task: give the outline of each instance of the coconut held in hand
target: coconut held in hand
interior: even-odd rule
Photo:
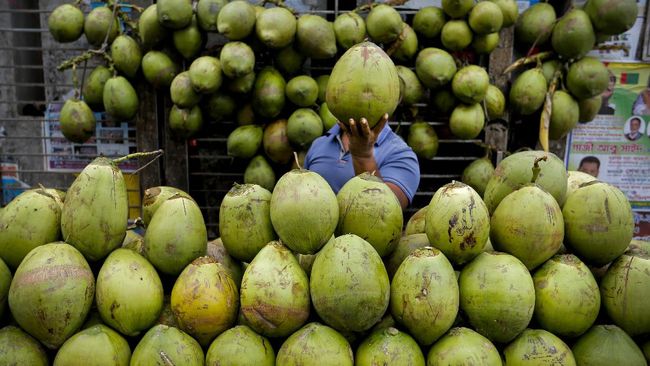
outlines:
[[[385,113],[392,114],[398,105],[400,94],[400,86],[397,71],[391,59],[381,48],[370,42],[365,42],[356,45],[351,48],[338,60],[333,69],[328,84],[326,94],[326,102],[333,115],[340,121],[347,123],[350,118],[359,121],[362,117],[366,118],[371,128],[375,126]]]

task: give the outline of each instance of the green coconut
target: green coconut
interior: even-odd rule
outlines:
[[[321,75],[315,78],[316,81],[319,87],[318,100],[318,102],[323,103],[326,101],[326,92],[328,83],[331,76],[326,74],[327,75]]]
[[[502,12],[503,22],[502,27],[505,28],[514,25],[518,18],[519,14],[519,9],[516,0],[490,0],[498,5]]]
[[[106,81],[103,91],[103,104],[108,114],[114,119],[121,121],[127,121],[133,119],[137,114],[139,106],[139,101],[137,93],[130,82],[125,78],[121,76],[114,76]]]
[[[630,250],[618,258],[608,269],[600,284],[600,289],[605,309],[610,318],[630,336],[636,336],[650,332],[650,316],[647,311],[646,301],[650,295],[650,289],[648,280],[650,276],[650,253],[646,250],[630,246]]]
[[[556,59],[555,59],[544,62],[542,65],[542,71],[544,75],[546,81],[549,86],[552,81],[554,76],[557,71],[562,71],[562,65],[560,61]]]
[[[467,21],[461,19],[459,20],[449,20],[443,27],[440,35],[443,46],[450,51],[460,51],[468,47],[472,43],[473,37],[472,31],[467,22]]]
[[[225,43],[221,51],[220,56],[221,69],[226,76],[233,79],[244,76],[253,72],[255,61],[255,55],[252,49],[245,43],[237,41]]]
[[[407,144],[411,147],[418,157],[426,159],[432,159],[437,153],[439,144],[438,141],[438,137],[432,126],[426,122],[414,122],[409,128],[409,133],[407,139]]]
[[[191,22],[187,27],[174,31],[172,37],[174,47],[184,59],[189,60],[198,55],[202,48],[204,41],[204,35],[198,26],[196,18],[194,15]]]
[[[249,36],[255,30],[256,14],[255,8],[248,2],[241,0],[237,0],[226,3],[219,12],[217,20],[217,26],[218,32],[230,40],[241,40]]]
[[[561,208],[552,195],[535,185],[527,185],[511,193],[504,197],[493,212],[490,223],[490,237],[493,247],[497,250],[509,253],[521,260],[528,269],[533,269],[546,261],[558,252],[563,242],[564,234],[564,226]],[[540,212],[546,213],[540,216]]]
[[[230,95],[222,91],[217,91],[217,92],[204,96],[201,103],[201,109],[205,117],[206,117],[211,121],[217,122],[232,118],[236,105],[235,99]]]
[[[164,201],[174,196],[181,196],[192,199],[187,193],[175,187],[163,186],[147,188],[144,193],[142,202],[143,208],[143,213],[142,217],[146,227],[150,223],[151,219],[156,211]]]
[[[151,4],[140,15],[138,22],[138,33],[142,47],[147,50],[152,48],[158,44],[164,39],[165,39],[168,33],[167,29],[158,21],[157,8],[157,4]]]
[[[286,164],[290,162],[293,157],[293,150],[290,144],[287,135],[287,119],[279,119],[270,123],[264,128],[263,139],[263,145],[264,151],[267,157],[274,162],[280,164]]]
[[[196,92],[204,94],[212,93],[217,91],[221,85],[222,81],[221,64],[218,58],[210,56],[203,56],[194,60],[189,67],[188,74],[192,87]]]
[[[450,90],[446,89],[442,89],[432,93],[432,102],[435,107],[435,109],[446,115],[448,115],[454,110],[458,103],[458,101],[454,95]]]
[[[470,261],[483,251],[490,233],[490,218],[487,208],[476,191],[466,184],[459,182],[454,182],[445,185],[436,191],[428,206],[425,223],[425,231],[429,241],[433,246],[442,251],[451,262],[460,265]]]
[[[206,31],[210,31],[215,32],[218,30],[218,16],[221,9],[227,4],[227,0],[199,0],[196,6],[196,12],[198,24],[200,28]]]
[[[207,232],[201,211],[198,205],[191,199],[178,195],[165,200],[157,209],[148,226],[145,235],[145,256],[160,272],[173,275],[177,275],[190,263],[196,258],[205,254],[207,239]]]
[[[297,21],[295,39],[296,37],[296,47],[305,56],[315,60],[331,58],[335,56],[337,51],[335,34],[333,24],[329,22],[322,16],[311,14],[302,14]]]
[[[451,82],[457,71],[457,67],[453,57],[446,51],[438,48],[424,48],[418,55],[415,62],[415,71],[421,82],[427,87],[433,89],[443,86]]]
[[[316,173],[311,171],[295,169],[284,174],[277,182],[272,195],[270,209],[270,215],[272,224],[281,241],[293,251],[302,254],[313,254],[326,244],[333,234],[338,223],[339,207],[336,196],[325,179]]]
[[[620,328],[614,325],[596,325],[574,343],[572,347],[572,351],[577,364],[582,365],[604,366],[609,365],[644,366],[648,365],[641,350],[631,337]]]
[[[585,183],[597,180],[597,178],[589,174],[583,172],[577,171],[568,171],[567,189],[566,196],[567,198],[573,193],[584,183]]]
[[[578,101],[579,109],[579,122],[583,123],[590,122],[596,117],[602,105],[602,98],[599,94],[591,98],[580,100]]]
[[[494,345],[486,338],[480,334],[468,328],[460,327],[456,327],[451,329],[447,334],[436,342],[431,348],[427,356],[428,365],[458,365],[463,364],[493,366],[502,366],[503,364],[498,351]]]
[[[293,42],[297,29],[297,21],[295,17],[290,11],[285,8],[279,7],[265,8],[257,17],[255,25],[255,29],[257,37],[263,44],[272,49],[280,49],[289,45]]]
[[[403,22],[401,16],[395,8],[385,4],[379,4],[371,8],[371,10],[366,18],[366,29],[368,34],[373,41],[377,43],[388,44],[396,40],[401,33],[403,28]]]
[[[141,339],[133,351],[130,363],[135,366],[164,365],[204,365],[204,355],[200,345],[196,340],[178,328],[164,325],[156,325],[149,330]]]
[[[296,258],[281,242],[273,241],[264,247],[249,265],[244,273],[241,286],[241,314],[249,326],[261,335],[271,337],[287,337],[304,325],[310,313],[309,279],[301,267]],[[268,287],[270,283],[275,284],[272,289]]]
[[[323,130],[326,132],[330,130],[333,126],[337,124],[338,120],[337,119],[331,112],[328,107],[326,102],[323,102],[320,107],[319,110],[319,115],[321,119],[323,126]]]
[[[477,138],[483,129],[485,122],[485,116],[481,104],[476,103],[471,105],[461,104],[457,105],[452,112],[449,121],[449,127],[452,133],[457,137],[461,139],[473,139]]]
[[[474,5],[474,2],[470,0],[442,0],[442,9],[449,17],[454,18],[462,18],[471,10]]]
[[[226,268],[210,257],[199,257],[188,265],[177,278],[171,293],[171,308],[180,328],[194,338],[204,347],[208,347],[214,338],[235,324],[239,307],[239,292],[235,283]]]
[[[201,95],[195,91],[192,85],[191,77],[189,72],[185,71],[180,73],[173,78],[170,88],[171,99],[174,104],[181,108],[191,108],[198,104],[201,99]]]
[[[47,355],[41,344],[21,329],[14,326],[7,326],[0,329],[0,363],[4,365],[18,365],[45,366],[49,365]]]
[[[83,12],[78,7],[71,4],[64,4],[58,6],[52,11],[48,17],[48,28],[53,38],[58,42],[62,43],[73,42],[80,38],[81,34],[83,33],[84,19]]]
[[[524,264],[513,256],[498,252],[483,252],[463,268],[459,277],[460,299],[460,307],[467,316],[469,322],[477,332],[494,342],[504,343],[512,341],[526,328],[532,318],[535,305],[535,290],[532,278]]]
[[[103,156],[95,159],[82,170],[68,190],[61,213],[61,232],[65,241],[73,246],[83,253],[85,257],[92,261],[96,261],[102,259],[121,244],[126,234],[128,213],[128,205],[126,183],[121,171],[113,161]]]
[[[354,234],[365,240],[372,245],[380,256],[386,256],[392,252],[401,236],[403,221],[403,215],[401,206],[392,190],[379,178],[369,173],[363,173],[347,181],[337,194],[339,209],[338,225],[336,231],[336,235]]]
[[[413,19],[412,26],[415,32],[426,39],[433,39],[439,35],[446,20],[445,13],[441,8],[433,6],[427,6],[419,9]]]
[[[237,127],[228,137],[227,142],[227,154],[230,156],[240,158],[252,158],[259,149],[262,143],[263,131],[262,127],[258,125],[246,125]]]
[[[274,60],[274,65],[281,71],[288,75],[293,75],[298,73],[301,71],[306,58],[304,55],[297,51],[292,45],[286,47],[279,50],[276,54]]]
[[[421,233],[425,233],[425,228],[426,214],[428,209],[428,205],[417,210],[409,219],[404,230],[404,235],[409,235]]]
[[[417,35],[413,29],[406,23],[403,24],[403,29],[400,36],[400,41],[399,45],[391,55],[396,61],[403,63],[408,63],[411,61],[418,51],[418,40]]]
[[[549,138],[555,140],[561,139],[569,133],[578,123],[580,111],[578,103],[568,92],[560,90],[553,92],[552,101],[552,108],[549,129]]]
[[[424,87],[413,70],[407,67],[401,65],[396,67],[399,79],[400,79],[401,100],[401,104],[405,106],[410,106],[418,103],[422,101],[424,97],[425,91]]]
[[[111,56],[113,60],[115,69],[130,78],[134,78],[139,70],[142,57],[142,52],[137,41],[131,37],[126,35],[118,35],[110,46]]]
[[[85,329],[76,334],[66,341],[57,352],[53,365],[67,365],[72,366],[76,365],[99,366],[108,364],[118,366],[128,366],[131,355],[131,351],[127,342],[119,333],[104,325],[98,324]]]
[[[244,172],[244,184],[257,184],[271,192],[276,184],[276,178],[274,170],[263,155],[257,155],[251,159]]]
[[[590,19],[587,13],[583,9],[574,8],[565,13],[558,21],[553,28],[553,32],[551,38],[551,43],[554,50],[563,58],[568,60],[581,58],[595,46],[595,36]]]
[[[614,35],[621,34],[632,28],[637,18],[638,12],[638,6],[636,1],[626,0],[589,0],[584,7],[584,11],[588,14],[593,26],[594,30],[600,33],[608,35]]]
[[[163,306],[163,287],[160,279],[154,267],[141,255],[131,250],[120,248],[112,252],[105,260],[97,276],[96,295],[96,305],[104,323],[110,326],[126,336],[135,336],[148,329],[157,321]],[[139,279],[139,281],[133,281],[129,279]]]
[[[4,316],[7,306],[9,289],[12,281],[12,276],[11,271],[2,259],[0,259],[0,320]]]
[[[334,21],[333,26],[337,43],[342,49],[346,50],[358,43],[361,43],[366,37],[366,26],[365,21],[361,16],[354,12],[347,12],[338,15]]]
[[[533,174],[532,169],[534,161],[540,157],[547,156],[547,161],[539,161],[540,172],[536,184],[553,196],[560,206],[564,203],[567,186],[567,173],[562,160],[552,153],[546,153],[542,151],[522,151],[511,155],[502,160],[497,166],[485,189],[484,200],[490,212],[493,212],[505,196],[531,182]]]
[[[567,198],[562,210],[564,219],[565,233],[565,244],[575,252],[581,259],[590,264],[603,265],[610,262],[624,253],[633,236],[634,220],[630,204],[625,195],[617,188],[609,184],[598,181],[594,181],[582,185]]]
[[[500,39],[498,31],[493,33],[485,34],[475,36],[472,41],[472,46],[475,51],[480,54],[488,54],[492,52],[499,44]]]
[[[517,19],[515,25],[515,41],[525,47],[529,47],[535,44],[540,46],[545,44],[551,36],[556,20],[556,12],[551,4],[542,2],[534,4],[525,10]]]
[[[271,66],[267,66],[260,71],[255,80],[253,89],[252,102],[253,107],[256,113],[264,117],[273,118],[279,115],[285,104],[285,93],[286,83],[279,71]]]
[[[250,92],[253,88],[255,83],[256,75],[253,71],[252,73],[233,79],[229,79],[228,90],[233,93],[242,94],[246,94]]]
[[[494,166],[489,158],[485,157],[472,161],[463,171],[461,181],[471,187],[482,197],[485,191],[487,185],[495,170]]]
[[[429,346],[450,329],[456,318],[459,307],[459,292],[457,279],[451,264],[443,254],[435,248],[428,247],[416,250],[405,259],[396,271],[391,284],[391,295],[390,310],[396,321],[406,327],[411,335],[422,345]]]
[[[552,333],[541,329],[526,329],[511,343],[504,349],[505,363],[506,366],[535,365],[545,365],[549,364],[558,365],[575,366],[576,362],[570,348],[562,340]]]
[[[497,4],[490,1],[480,1],[471,10],[469,14],[468,23],[473,31],[478,34],[486,34],[498,32],[501,28],[503,23],[503,14],[500,7]]]
[[[309,108],[301,108],[295,110],[289,117],[287,125],[287,136],[290,142],[295,146],[306,149],[315,139],[323,134],[323,124],[318,114],[313,110]]]
[[[203,124],[203,116],[200,107],[196,105],[190,108],[180,108],[174,104],[170,110],[168,118],[169,128],[175,137],[186,139],[191,137],[200,131]]]
[[[355,365],[362,366],[371,366],[388,364],[398,366],[425,366],[425,360],[420,348],[413,338],[405,332],[401,332],[397,329],[392,327],[377,330],[372,333],[361,343],[357,349],[355,357]]]
[[[277,365],[293,366],[308,365],[331,366],[350,366],[354,365],[354,358],[352,350],[349,343],[340,333],[329,327],[315,322],[306,325],[287,338],[278,351],[276,362]]]
[[[536,68],[525,71],[516,78],[510,90],[509,100],[513,110],[522,115],[529,115],[541,108],[544,102],[547,90],[547,83],[541,68]]]
[[[314,261],[311,273],[310,284],[311,297],[313,305],[320,318],[329,325],[340,331],[364,331],[369,329],[382,318],[389,305],[390,285],[387,273],[379,255],[373,247],[368,242],[353,234],[346,234],[329,241],[321,250]]]
[[[241,263],[230,255],[223,244],[221,237],[207,242],[206,255],[212,258],[225,267],[238,289],[239,288],[243,272]]]
[[[504,95],[499,88],[495,86],[490,84],[487,89],[484,100],[486,105],[487,115],[488,120],[493,120],[499,118],[503,116],[505,112],[506,101]]]
[[[398,243],[394,251],[389,256],[384,259],[385,266],[390,279],[392,279],[399,267],[408,256],[416,250],[422,248],[427,247],[431,245],[425,233],[418,233],[416,234],[409,234],[402,237]]]
[[[170,87],[179,70],[178,66],[168,55],[163,52],[151,50],[145,54],[142,59],[142,69],[145,79],[156,88],[165,88]]]
[[[363,42],[352,47],[336,62],[327,84],[326,101],[331,112],[341,122],[348,123],[349,119],[353,119],[358,122],[362,118],[366,118],[370,127],[374,127],[385,114],[391,115],[398,105],[400,89],[398,73],[391,59],[381,48],[370,42]],[[355,75],[354,79],[349,77]]]
[[[318,97],[318,85],[312,77],[305,75],[301,75],[293,78],[287,82],[285,91],[287,97],[291,102],[300,107],[307,107],[315,104]]]
[[[271,366],[275,366],[275,353],[269,341],[264,337],[258,334],[247,326],[241,325],[232,328],[219,335],[212,343],[206,353],[206,366],[236,366],[244,364],[250,365]]]
[[[252,104],[248,102],[241,106],[239,110],[236,112],[235,119],[239,126],[250,125],[255,123],[257,118],[253,109]]]
[[[566,83],[569,90],[577,99],[582,100],[594,97],[599,96],[606,90],[609,84],[609,73],[606,67],[601,61],[596,58],[588,56],[577,61],[570,66],[567,74]]]
[[[486,95],[489,84],[489,77],[484,68],[474,65],[469,65],[458,70],[455,74],[452,81],[452,91],[456,97],[464,103],[471,104],[482,102]]]
[[[11,269],[16,269],[31,250],[39,246],[59,240],[61,236],[60,224],[61,220],[61,200],[44,189],[32,189],[21,193],[7,204],[0,213],[0,257]]]
[[[193,15],[192,0],[159,0],[157,3],[157,13],[159,22],[166,28],[175,29],[181,29],[187,27],[191,23]]]
[[[226,194],[221,203],[219,213],[219,230],[223,244],[230,255],[244,262],[250,262],[261,249],[269,242],[277,238],[273,230],[270,219],[270,208],[271,192],[257,185],[246,184],[242,185],[236,185]]]
[[[11,313],[18,324],[23,329],[50,349],[57,349],[80,328],[89,311],[94,297],[95,287],[95,282],[93,274],[88,264],[80,252],[70,245],[62,242],[57,242],[40,246],[30,251],[16,270],[9,291],[8,302]]]
[[[126,231],[126,235],[122,244],[121,247],[127,249],[131,250],[143,256],[144,250],[144,237],[135,231],[135,229],[131,229]]]
[[[103,90],[106,83],[112,76],[112,72],[106,67],[102,65],[99,65],[87,76],[82,87],[82,93],[83,99],[88,105],[88,106],[97,111],[104,110],[103,99]]]
[[[114,16],[112,8],[107,6],[101,6],[91,10],[85,18],[83,28],[85,36],[89,44],[96,47],[102,46],[105,39],[107,44],[111,44],[116,37],[118,36],[120,27],[117,17]]]
[[[598,284],[587,266],[575,256],[571,254],[565,254],[555,256],[541,266],[533,275],[536,294],[535,317],[540,327],[558,336],[565,337],[577,337],[587,331],[594,323],[599,313],[601,301]]]

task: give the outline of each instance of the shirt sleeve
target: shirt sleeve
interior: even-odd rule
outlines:
[[[410,204],[418,187],[420,179],[420,174],[419,163],[415,153],[405,143],[402,148],[396,149],[388,154],[385,161],[379,166],[380,173],[384,181],[392,183],[398,186],[405,194]]]

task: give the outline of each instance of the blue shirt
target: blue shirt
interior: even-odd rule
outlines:
[[[374,146],[374,156],[381,176],[385,182],[390,182],[401,188],[407,198],[411,202],[419,184],[420,177],[419,164],[416,156],[412,149],[397,135],[391,129],[387,123],[381,132]],[[336,194],[346,182],[355,176],[351,154],[344,151],[340,135],[340,129],[339,125],[335,125],[322,136],[314,140],[305,158],[304,167],[321,175],[330,185]]]

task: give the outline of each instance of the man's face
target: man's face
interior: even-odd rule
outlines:
[[[599,172],[599,168],[597,163],[591,162],[585,162],[579,167],[578,171],[580,171],[588,174],[593,176],[594,177],[598,177]]]
[[[630,123],[630,128],[632,132],[638,132],[640,128],[641,122],[640,124],[640,120],[636,119],[632,119]]]

